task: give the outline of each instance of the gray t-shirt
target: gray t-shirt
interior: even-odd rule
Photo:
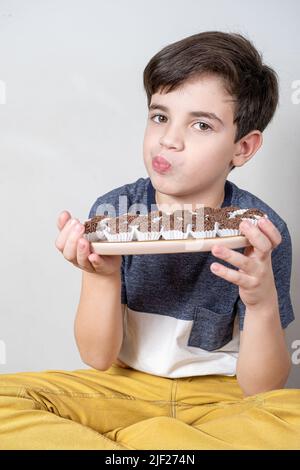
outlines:
[[[121,303],[125,305],[124,318],[124,336],[119,358],[134,369],[166,377],[179,377],[210,374],[235,375],[239,346],[239,330],[243,329],[245,306],[239,296],[239,287],[211,273],[210,266],[215,260],[233,269],[238,268],[213,256],[211,252],[192,252],[194,253],[130,255],[122,255],[121,276],[122,282]],[[255,208],[262,210],[280,231],[283,241],[272,253],[272,264],[278,296],[281,324],[284,329],[294,319],[294,315],[290,297],[290,283],[292,256],[291,238],[286,223],[273,209],[256,196],[227,180],[225,184],[225,195],[222,207],[233,205],[242,209]],[[102,214],[113,216],[136,211],[143,213],[158,209],[155,199],[155,190],[149,178],[140,178],[133,182],[114,189],[99,197],[90,209],[89,218]],[[244,247],[236,250],[243,254]]]

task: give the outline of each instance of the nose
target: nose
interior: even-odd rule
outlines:
[[[169,126],[168,129],[165,129],[163,134],[160,138],[159,141],[162,146],[169,148],[181,149],[183,146],[183,142],[178,131],[173,127]]]

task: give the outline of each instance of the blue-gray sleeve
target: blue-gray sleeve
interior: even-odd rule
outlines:
[[[286,328],[294,319],[294,314],[290,296],[290,283],[292,263],[292,246],[291,239],[287,225],[284,223],[283,227],[281,231],[282,241],[272,252],[272,265],[275,283],[277,291],[280,316],[282,328]],[[239,316],[239,327],[241,331],[243,328],[245,312],[245,306],[239,296],[236,305],[237,313]]]
[[[127,297],[125,279],[125,258],[122,254],[122,260],[120,273],[121,275],[121,303],[123,304],[127,304]],[[88,217],[89,219],[93,217],[97,214],[98,209],[101,204],[105,204],[107,202],[106,195],[103,195],[96,200],[92,206],[89,212],[89,216]],[[112,192],[108,193],[112,195]],[[113,201],[109,201],[110,204]]]

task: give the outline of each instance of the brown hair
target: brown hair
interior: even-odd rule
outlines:
[[[222,77],[225,89],[233,98],[236,103],[234,109],[234,121],[237,125],[237,130],[234,142],[235,143],[251,131],[256,129],[262,132],[271,120],[275,112],[278,102],[278,76],[274,70],[262,62],[262,57],[251,42],[239,33],[229,33],[218,31],[206,31],[188,37],[166,46],[152,57],[144,69],[143,82],[146,93],[149,108],[152,95],[159,90],[166,93],[177,88],[186,81],[201,75],[214,74]]]

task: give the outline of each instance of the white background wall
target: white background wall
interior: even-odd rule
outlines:
[[[264,133],[264,145],[247,165],[234,171],[229,178],[239,186],[255,194],[276,210],[288,224],[293,242],[292,299],[297,319],[287,329],[288,344],[295,363],[287,386],[300,388],[300,355],[292,347],[294,341],[300,341],[300,325],[299,258],[299,164],[300,146],[299,141],[300,103],[292,103],[293,83],[300,78],[299,46],[300,42],[299,28],[300,4],[297,0],[280,1],[198,0],[83,0],[48,0],[0,1],[0,77],[2,89],[2,103],[0,107],[0,190],[1,212],[0,250],[1,268],[0,299],[0,343],[7,354],[0,365],[0,373],[6,373],[32,370],[85,368],[77,350],[73,333],[73,325],[80,292],[81,272],[64,260],[54,245],[57,234],[56,218],[64,208],[82,220],[87,218],[90,206],[98,196],[114,188],[147,176],[142,157],[142,142],[147,113],[146,98],[142,84],[143,70],[150,58],[165,45],[204,30],[220,30],[245,34],[263,54],[265,62],[275,68],[280,77],[280,105],[275,118]]]

